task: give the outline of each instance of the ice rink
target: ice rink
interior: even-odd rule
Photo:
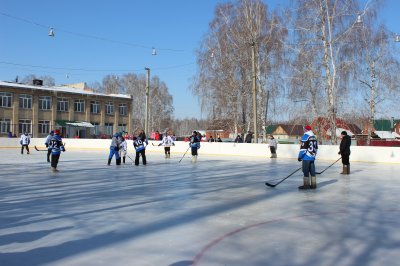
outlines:
[[[317,177],[318,190],[299,191],[297,187],[302,184],[302,175],[300,171],[273,189],[264,185],[265,181],[277,182],[301,166],[297,160],[283,159],[207,156],[200,154],[197,164],[192,164],[188,155],[178,164],[183,154],[172,154],[171,159],[165,159],[161,153],[147,153],[148,165],[133,166],[127,157],[127,164],[117,167],[114,159],[111,166],[106,166],[108,151],[87,151],[69,150],[61,155],[58,173],[52,174],[44,152],[37,152],[31,147],[31,155],[21,155],[18,149],[0,149],[0,265],[113,265],[155,266],[224,265],[251,266],[280,265],[330,265],[400,265],[400,179],[400,164],[352,163],[350,176],[339,175],[342,166],[339,162]],[[316,161],[317,171],[322,171],[334,161]]]

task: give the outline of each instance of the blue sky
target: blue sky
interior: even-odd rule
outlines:
[[[208,0],[135,0],[101,1],[87,0],[51,1],[45,0],[37,1],[1,0],[0,13],[0,80],[5,81],[14,80],[16,76],[22,77],[29,74],[54,76],[57,84],[101,81],[106,74],[120,75],[130,72],[145,74],[144,67],[149,67],[152,75],[156,75],[167,84],[174,99],[175,117],[180,118],[190,117],[205,118],[206,114],[201,114],[198,102],[188,89],[196,69],[194,52],[208,29],[208,24],[213,18],[213,14],[216,4],[226,1]],[[388,0],[381,17],[394,33],[400,33],[399,22],[400,0]],[[290,1],[268,0],[264,1],[272,8]],[[55,38],[47,37],[50,26],[54,28]],[[152,47],[157,48],[157,56],[151,56]],[[103,41],[88,36],[107,39],[112,41]]]

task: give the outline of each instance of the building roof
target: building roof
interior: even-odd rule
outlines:
[[[376,119],[378,120],[374,120],[373,125],[376,131],[392,131],[393,127],[399,122],[400,122],[400,120],[393,120],[393,121],[389,119]]]
[[[109,94],[99,93],[87,90],[79,89],[71,87],[55,86],[50,87],[46,86],[40,86],[24,84],[9,82],[0,81],[0,87],[18,88],[25,89],[40,90],[49,91],[53,91],[69,93],[80,94],[99,96],[110,97],[121,98],[130,99],[131,97],[130,95],[118,94]]]
[[[303,126],[301,125],[284,125],[282,124],[278,126],[281,126],[285,132],[287,132],[288,135],[296,135],[300,136],[304,134]]]

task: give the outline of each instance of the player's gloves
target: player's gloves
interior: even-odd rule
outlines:
[[[339,151],[338,154],[339,155],[342,153]]]
[[[49,144],[48,146],[48,143],[45,143],[46,148],[48,148]]]
[[[298,161],[301,162],[303,160],[300,158],[298,158]]]
[[[114,149],[115,151],[119,151],[119,147],[115,147]]]

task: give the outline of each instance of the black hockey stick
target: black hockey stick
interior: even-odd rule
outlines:
[[[127,157],[132,161],[133,164],[134,162],[134,161],[127,153]]]
[[[301,167],[299,168],[286,177],[282,179],[282,180],[275,184],[272,184],[267,182],[264,184],[270,187],[275,187],[291,176],[303,168]]]
[[[189,147],[186,151],[182,157],[179,162],[180,163],[185,156],[188,151],[191,147],[190,145]]]
[[[38,149],[35,145],[34,147],[36,151],[48,151],[48,149],[44,150]]]
[[[326,168],[322,171],[320,172],[316,172],[316,174],[321,174],[326,171],[326,170],[332,166],[342,158],[341,156],[339,159],[338,159],[333,163]]]

